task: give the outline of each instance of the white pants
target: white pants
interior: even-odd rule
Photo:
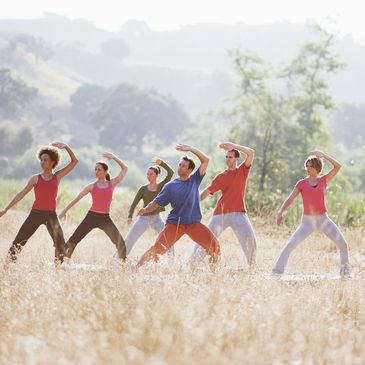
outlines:
[[[256,238],[248,216],[244,213],[239,212],[235,213],[229,213],[218,215],[213,215],[208,224],[208,227],[217,238],[226,228],[231,227],[237,238],[243,250],[249,265],[253,264],[255,262],[256,248]],[[192,260],[197,261],[201,261],[206,256],[206,252],[200,245],[195,245]]]
[[[143,216],[138,216],[135,222],[129,231],[125,239],[126,250],[126,254],[128,255],[137,241],[148,229],[153,229],[158,235],[164,228],[165,224],[160,215],[161,214],[153,214],[155,215]],[[174,255],[174,249],[173,247],[168,251],[168,255]]]
[[[341,267],[348,266],[348,245],[342,233],[335,223],[329,218],[327,214],[323,214],[321,215],[303,215],[300,225],[290,238],[283,249],[273,268],[272,272],[276,274],[282,274],[285,270],[291,252],[314,231],[318,231],[322,232],[334,242],[340,251]]]

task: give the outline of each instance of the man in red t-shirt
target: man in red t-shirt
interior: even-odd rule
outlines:
[[[215,176],[211,183],[200,195],[200,200],[204,200],[208,195],[212,195],[219,191],[223,194],[217,204],[208,225],[209,229],[218,237],[227,227],[231,227],[240,243],[246,257],[249,267],[255,263],[256,243],[256,238],[252,227],[246,212],[245,199],[245,192],[247,184],[247,180],[254,157],[254,150],[250,148],[233,143],[227,142],[219,145],[219,147],[226,151],[226,159],[227,169]],[[194,247],[193,260],[199,261],[204,258],[206,254],[205,250],[198,245]],[[239,166],[238,163],[240,156],[240,152],[245,153],[247,157]]]

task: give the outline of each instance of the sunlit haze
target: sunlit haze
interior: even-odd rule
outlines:
[[[90,20],[98,27],[112,31],[118,31],[124,22],[131,19],[144,20],[153,31],[176,29],[184,25],[209,22],[230,24],[240,22],[251,24],[262,24],[285,20],[296,23],[303,23],[310,19],[314,19],[323,25],[336,24],[335,30],[343,34],[351,34],[356,40],[365,41],[365,25],[360,7],[360,1],[352,0],[347,1],[339,0],[324,0],[320,1],[310,0],[303,2],[283,0],[271,1],[266,0],[246,1],[239,0],[215,1],[202,0],[198,1],[187,0],[183,2],[177,1],[156,0],[152,1],[144,0],[124,1],[106,0],[99,2],[65,0],[61,2],[51,2],[47,0],[36,0],[29,2],[22,0],[14,0],[2,6],[0,18],[33,18],[42,17],[46,12],[62,15],[74,19],[80,18]]]

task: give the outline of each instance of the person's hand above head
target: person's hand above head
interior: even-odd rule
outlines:
[[[67,145],[66,143],[58,141],[54,141],[56,142],[51,143],[51,147],[52,146],[56,147],[60,149],[64,149]]]
[[[226,151],[230,151],[234,149],[234,147],[232,143],[228,142],[223,142],[225,143],[221,143],[220,142],[219,147],[225,150]]]
[[[106,151],[105,150],[102,154],[102,156],[108,159],[109,160],[113,159],[115,156],[113,153]]]
[[[181,151],[187,151],[185,152],[191,151],[192,147],[190,145],[182,144],[177,144],[176,146],[176,150]]]
[[[324,156],[324,152],[323,152],[320,150],[314,150],[310,152],[310,155],[313,155],[317,157],[318,158],[323,158]]]
[[[161,159],[158,157],[153,157],[152,162],[153,163],[157,165],[160,165],[162,163],[162,159]]]

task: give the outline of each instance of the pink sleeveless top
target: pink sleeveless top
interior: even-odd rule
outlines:
[[[55,173],[49,181],[45,180],[39,173],[37,182],[34,188],[35,200],[33,204],[32,209],[47,211],[56,211],[56,202],[58,190],[58,180]]]
[[[327,211],[325,202],[326,182],[326,176],[322,176],[317,178],[318,183],[316,187],[312,187],[309,182],[308,178],[303,179],[297,182],[296,187],[300,192],[302,196],[303,203],[304,209],[304,215],[319,215],[323,214]]]
[[[103,188],[98,187],[97,182],[94,183],[93,188],[91,192],[92,198],[92,205],[90,209],[91,211],[105,213],[109,213],[113,195],[113,187],[111,182],[107,180],[108,186],[109,187]]]

